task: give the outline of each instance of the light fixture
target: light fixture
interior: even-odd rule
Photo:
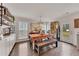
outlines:
[[[40,20],[39,23],[40,25],[43,24],[42,20],[42,16],[40,16]]]
[[[41,25],[41,17],[43,16],[40,16],[40,22],[39,22]]]

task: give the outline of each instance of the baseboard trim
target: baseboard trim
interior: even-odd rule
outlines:
[[[71,45],[75,47],[77,47],[77,46],[71,43],[64,41],[60,40],[60,42],[63,42]]]

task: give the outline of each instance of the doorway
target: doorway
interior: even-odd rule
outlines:
[[[51,33],[56,33],[56,38],[59,42],[60,40],[60,26],[58,21],[53,21],[55,22],[51,22]]]

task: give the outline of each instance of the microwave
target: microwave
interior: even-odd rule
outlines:
[[[3,36],[10,35],[10,31],[11,31],[10,27],[5,27],[7,28],[3,28]]]

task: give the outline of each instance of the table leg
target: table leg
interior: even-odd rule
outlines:
[[[34,40],[32,44],[33,50],[35,49],[35,42]]]
[[[40,47],[38,45],[38,55],[40,55]]]
[[[58,41],[56,41],[56,47],[58,47]]]

